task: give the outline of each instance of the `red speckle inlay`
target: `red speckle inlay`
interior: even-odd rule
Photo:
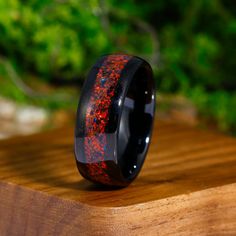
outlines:
[[[95,82],[90,99],[89,104],[87,108],[85,122],[85,136],[84,143],[86,160],[87,164],[88,171],[89,176],[94,180],[103,183],[111,183],[110,177],[106,173],[107,166],[104,160],[106,149],[107,142],[106,139],[105,128],[108,122],[109,118],[109,108],[111,104],[111,100],[115,93],[116,86],[119,79],[122,71],[127,62],[131,59],[131,56],[125,55],[109,55],[105,60],[97,73]]]

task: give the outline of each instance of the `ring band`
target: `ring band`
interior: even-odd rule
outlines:
[[[114,54],[101,57],[92,68],[83,86],[77,112],[76,126],[75,131],[75,154],[77,166],[82,176],[91,181],[97,183],[114,186],[126,186],[132,182],[139,173],[145,159],[150,142],[155,111],[155,89],[153,76],[151,67],[146,61],[138,57],[120,54]]]

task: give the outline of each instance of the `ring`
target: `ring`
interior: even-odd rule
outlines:
[[[150,142],[152,133],[155,110],[155,89],[153,75],[151,67],[147,62],[139,57],[121,54],[113,54],[101,57],[91,69],[83,86],[77,112],[75,135],[75,154],[77,166],[79,171],[83,177],[93,182],[105,185],[118,186],[127,186],[135,179],[140,171],[146,156]]]

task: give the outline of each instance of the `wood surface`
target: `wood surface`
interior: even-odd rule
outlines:
[[[199,128],[157,120],[152,141],[146,161],[140,175],[129,187],[121,189],[114,189],[96,186],[81,177],[76,168],[73,151],[73,127],[66,127],[61,129],[30,136],[12,138],[0,142],[0,236],[21,235],[139,235],[236,235],[236,139],[214,132],[205,131]]]

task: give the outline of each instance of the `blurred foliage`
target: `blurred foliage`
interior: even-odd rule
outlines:
[[[19,0],[0,1],[0,55],[9,60],[19,74],[34,74],[39,78],[49,82],[53,79],[65,79],[84,78],[88,69],[101,54],[116,52],[124,52],[138,55],[148,59],[154,68],[158,90],[164,93],[182,93],[189,97],[198,107],[200,112],[203,116],[216,121],[222,130],[236,130],[236,112],[234,108],[236,104],[236,95],[235,91],[236,85],[235,73],[236,63],[236,4],[229,0],[171,0],[167,1],[161,0],[157,1],[131,0],[122,1],[114,0],[89,0],[85,1],[73,0],[31,0],[27,1]],[[12,89],[15,99],[19,97]]]

